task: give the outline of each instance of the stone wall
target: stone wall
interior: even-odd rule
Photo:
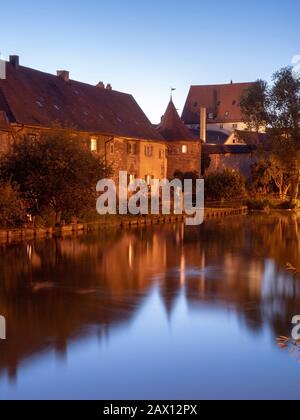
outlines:
[[[170,142],[168,145],[168,170],[167,172],[168,178],[173,178],[176,171],[179,171],[183,173],[190,172],[196,172],[199,176],[201,172],[201,146],[200,142]],[[183,154],[183,148],[185,145],[187,148],[187,152]]]
[[[257,157],[252,153],[242,153],[240,154],[236,153],[234,154],[214,154],[210,155],[211,161],[210,167],[206,172],[207,175],[214,172],[221,172],[227,169],[239,171],[247,178],[250,178],[251,174],[251,166],[257,162]]]

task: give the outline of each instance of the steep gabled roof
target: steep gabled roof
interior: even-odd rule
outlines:
[[[0,110],[5,111],[10,122],[38,126],[50,126],[58,122],[72,127],[80,131],[150,140],[163,140],[159,134],[153,127],[148,119],[135,100],[131,95],[90,85],[72,80],[66,82],[57,76],[20,66],[15,66],[10,63],[6,63],[6,80],[0,80]]]
[[[200,139],[194,135],[184,124],[182,120],[181,120],[172,100],[170,100],[169,104],[163,117],[161,123],[157,128],[160,134],[168,141],[196,141]]]
[[[232,84],[215,85],[191,86],[182,115],[182,120],[187,124],[199,124],[200,120],[200,108],[202,106],[207,108],[208,118],[211,113],[212,118],[208,119],[208,123],[215,123],[238,122],[242,121],[242,115],[240,107],[240,99],[243,93],[255,83],[230,83]]]

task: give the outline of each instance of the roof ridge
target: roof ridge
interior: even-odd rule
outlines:
[[[191,88],[196,87],[214,87],[227,86],[231,86],[251,84],[256,83],[254,82],[248,81],[250,82],[238,82],[228,83],[210,84],[204,84],[190,85]]]
[[[52,77],[56,79],[59,77],[56,74],[37,69],[30,67],[20,65],[19,64],[18,69],[28,71],[34,72],[51,77]],[[69,82],[78,84],[86,86],[93,88],[99,89],[96,85],[78,80],[70,78]],[[132,96],[132,94],[112,89],[112,90],[107,89],[103,88],[103,91],[109,92],[112,93],[112,92],[117,93],[123,95],[127,95]],[[11,64],[7,61],[6,62],[7,64]]]

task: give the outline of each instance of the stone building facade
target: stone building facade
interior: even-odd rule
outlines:
[[[21,66],[17,56],[11,56],[6,65],[6,78],[0,81],[0,153],[5,153],[13,142],[17,141],[18,137],[25,135],[33,137],[39,136],[42,131],[48,130],[56,124],[72,131],[74,135],[84,139],[93,152],[101,154],[113,170],[113,177],[117,182],[119,171],[127,171],[130,179],[137,178],[146,179],[149,183],[152,178],[165,178],[167,174],[167,150],[166,141],[152,125],[135,100],[132,95],[116,91],[109,85],[105,88],[103,82],[94,86],[71,80],[68,71],[59,71],[54,75]]]
[[[254,148],[246,145],[219,145],[215,146],[211,145],[203,145],[203,153],[209,155],[210,159],[210,167],[206,170],[205,175],[217,172],[222,172],[227,169],[234,171],[240,172],[244,177],[249,178],[251,177],[252,167],[257,162],[258,158]]]

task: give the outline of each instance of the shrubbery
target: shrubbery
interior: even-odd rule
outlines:
[[[0,227],[16,227],[20,226],[25,223],[27,219],[26,210],[26,206],[24,202],[20,197],[19,191],[9,183],[0,183],[0,197],[1,195],[0,204]]]
[[[29,210],[31,215],[40,219],[41,223],[49,224],[58,223],[62,220],[67,220],[73,217],[78,217],[89,208],[95,208],[96,200],[95,186],[99,179],[107,177],[111,173],[100,156],[91,152],[84,139],[72,135],[72,131],[54,128],[42,134],[36,139],[24,137],[15,142],[10,152],[0,160],[0,178],[4,182],[12,181],[19,189],[22,195],[28,203]]]
[[[230,170],[225,170],[222,172],[218,172],[210,174],[205,178],[205,195],[207,200],[217,201],[236,200],[240,199],[245,197],[246,193],[246,180],[239,172],[235,172]]]
[[[266,199],[260,199],[262,200],[257,199],[253,199],[251,200],[247,200],[246,204],[249,210],[264,211],[268,210],[272,207],[270,201]]]

